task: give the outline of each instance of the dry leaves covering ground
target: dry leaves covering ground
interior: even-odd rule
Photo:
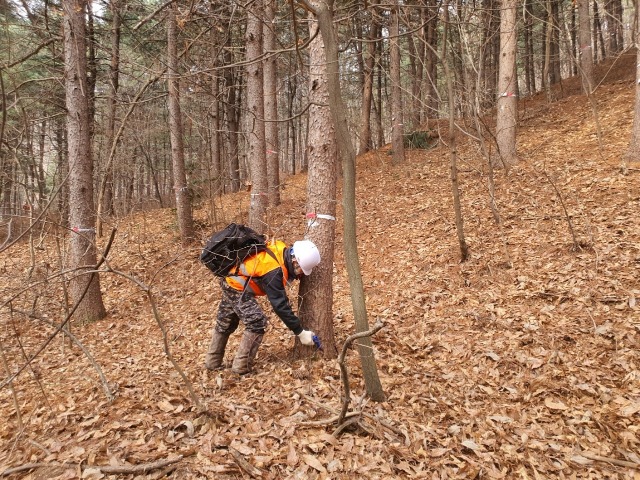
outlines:
[[[602,141],[600,148],[592,113],[575,82],[565,82],[560,98],[549,105],[542,96],[524,100],[519,138],[520,165],[495,177],[495,207],[503,223],[497,224],[491,211],[486,167],[477,145],[463,139],[460,149],[460,185],[470,260],[460,264],[450,190],[447,147],[442,143],[430,151],[410,150],[405,165],[392,168],[387,150],[374,152],[358,159],[358,233],[370,322],[379,317],[386,325],[374,338],[375,355],[387,402],[366,401],[357,352],[351,351],[347,361],[354,398],[352,409],[366,413],[366,428],[349,429],[334,438],[335,424],[325,424],[341,407],[341,383],[336,362],[314,358],[294,362],[289,357],[293,338],[275,317],[259,354],[256,374],[239,379],[228,373],[204,374],[202,364],[218,301],[218,289],[211,275],[197,262],[199,247],[186,251],[178,245],[172,210],[139,213],[120,222],[109,262],[111,267],[151,286],[166,327],[171,353],[193,384],[194,391],[209,410],[209,416],[197,412],[185,383],[164,355],[162,335],[143,291],[126,277],[112,273],[101,276],[109,318],[91,325],[72,325],[72,332],[91,356],[57,337],[8,388],[0,389],[0,474],[17,468],[10,478],[299,478],[414,478],[621,479],[640,478],[640,363],[639,356],[640,167],[620,168],[632,124],[634,54],[600,70],[609,73],[597,92]],[[2,311],[0,337],[9,373],[16,372],[53,331],[48,322],[60,322],[63,297],[56,278],[23,294]],[[38,268],[28,280],[28,246],[15,247],[0,260],[3,302],[24,287],[56,271],[57,255],[52,234],[35,249]],[[305,176],[288,178],[281,207],[269,213],[269,224],[288,242],[304,232]],[[354,329],[339,234],[335,264],[335,323],[339,345]],[[241,220],[249,199],[246,191],[215,203],[219,221]],[[204,238],[211,228],[204,205],[197,213]],[[116,399],[109,401],[95,365],[99,366]],[[239,339],[237,333],[229,348],[233,353]],[[30,319],[19,311],[38,314]]]

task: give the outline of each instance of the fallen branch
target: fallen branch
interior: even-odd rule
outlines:
[[[184,458],[184,455],[178,455],[178,456],[144,464],[134,465],[104,466],[94,467],[106,474],[127,474],[146,473],[153,470],[163,468],[167,466],[178,462]]]
[[[233,458],[240,468],[242,470],[246,473],[253,478],[262,478],[263,473],[259,468],[255,467],[248,462],[244,459],[242,454],[237,450],[229,446],[228,451],[232,454]]]
[[[388,422],[372,414],[362,411],[346,413],[345,419],[349,419],[356,416],[361,416],[378,423],[381,426],[400,437],[404,438],[405,445],[410,445],[411,441],[407,433],[392,425]],[[339,417],[339,413],[328,405],[313,398],[308,395],[304,394],[305,398],[315,405],[335,415],[327,419],[315,421],[301,422],[298,425],[307,426],[324,426],[332,424],[338,421]]]
[[[135,474],[146,473],[153,470],[159,469],[178,462],[183,459],[186,455],[178,455],[178,456],[160,460],[153,462],[136,465],[120,465],[116,466],[110,465],[101,466],[97,465],[87,465],[83,464],[81,468],[84,470],[90,469],[99,470],[103,473],[108,474]],[[58,462],[48,463],[40,462],[26,464],[16,467],[7,469],[0,473],[0,477],[3,477],[39,468],[76,468],[81,465],[77,463],[56,463]]]
[[[579,455],[585,458],[597,461],[606,462],[618,466],[640,469],[640,464],[635,462],[622,460],[601,456],[587,452],[580,452]]]
[[[350,426],[353,425],[361,425],[360,421],[359,416],[353,416],[355,417],[348,418],[338,425],[338,427],[332,432],[332,436],[337,438],[340,434]]]

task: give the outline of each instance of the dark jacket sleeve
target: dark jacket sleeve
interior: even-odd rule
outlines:
[[[293,333],[297,335],[303,331],[300,320],[294,313],[289,301],[283,282],[283,277],[282,270],[279,268],[268,273],[257,280],[267,296],[274,311],[283,322]]]

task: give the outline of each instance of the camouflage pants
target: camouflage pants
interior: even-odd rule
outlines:
[[[222,298],[219,305],[216,324],[216,330],[220,333],[229,335],[237,329],[240,319],[244,324],[246,331],[259,334],[264,334],[267,326],[267,318],[252,293],[239,291],[232,288],[226,283],[225,279],[221,279]]]

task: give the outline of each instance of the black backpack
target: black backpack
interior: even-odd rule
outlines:
[[[232,272],[248,257],[263,251],[271,252],[267,249],[265,236],[244,225],[232,223],[220,231],[213,234],[206,244],[200,256],[200,261],[218,277],[226,277]]]

